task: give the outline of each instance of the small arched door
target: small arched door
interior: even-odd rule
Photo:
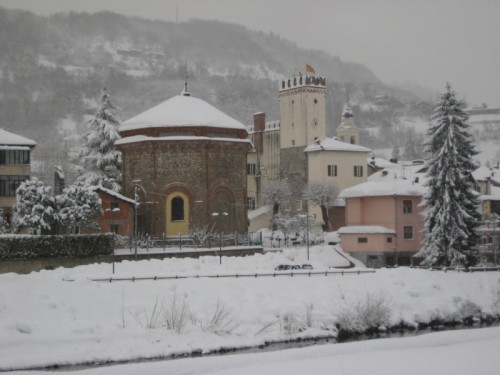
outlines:
[[[173,192],[167,196],[166,213],[166,236],[176,236],[180,234],[189,234],[189,214],[190,210],[188,197],[183,192]]]

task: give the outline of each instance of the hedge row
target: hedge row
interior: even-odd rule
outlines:
[[[92,234],[88,235],[0,235],[0,260],[26,259],[54,258],[59,257],[84,257],[104,255],[112,255],[114,247],[114,236],[111,234]]]

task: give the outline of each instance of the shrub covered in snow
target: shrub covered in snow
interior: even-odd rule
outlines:
[[[59,219],[60,223],[68,227],[72,233],[79,233],[80,229],[85,227],[89,227],[93,225],[95,219],[103,214],[101,198],[100,199],[98,194],[88,186],[81,184],[74,184],[63,190],[63,194],[57,196],[56,199]]]
[[[50,187],[45,186],[43,182],[34,177],[34,178],[25,181],[20,185],[16,191],[16,203],[13,208],[13,221],[16,232],[24,228],[30,228],[38,231],[42,233],[49,233],[53,225],[58,219],[55,200],[50,194]]]

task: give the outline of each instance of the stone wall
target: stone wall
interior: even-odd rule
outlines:
[[[178,140],[165,138],[164,140],[152,140],[121,145],[120,148],[123,154],[123,191],[126,196],[133,197],[134,187],[133,180],[139,179],[141,187],[138,191],[141,202],[147,202],[139,207],[139,230],[151,233],[156,236],[161,236],[166,227],[166,199],[171,192],[180,191],[188,197],[190,206],[191,227],[212,226],[215,222],[211,212],[225,211],[230,216],[215,225],[226,233],[237,231],[246,233],[248,225],[246,215],[246,156],[251,144],[243,140],[236,139],[220,140],[204,139]]]

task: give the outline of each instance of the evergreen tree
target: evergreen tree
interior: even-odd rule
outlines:
[[[94,220],[103,214],[102,203],[98,194],[90,186],[86,186],[82,184],[75,184],[63,190],[63,194],[57,196],[56,199],[59,215],[60,223],[68,227],[71,232],[79,233],[81,228],[90,227],[95,224]]]
[[[77,183],[83,183],[86,185],[101,185],[104,187],[117,192],[121,190],[121,153],[116,149],[114,143],[120,138],[117,129],[121,121],[113,114],[112,110],[117,108],[111,102],[110,98],[105,88],[103,88],[99,101],[100,105],[94,117],[89,123],[91,130],[84,137],[84,144],[80,151],[79,156],[82,161],[83,169],[77,179]]]
[[[22,183],[16,191],[16,203],[13,208],[13,221],[16,232],[24,228],[30,228],[36,230],[42,234],[48,234],[51,230],[58,219],[54,197],[50,195],[50,187],[45,185],[35,177]]]
[[[472,188],[472,172],[475,168],[472,158],[476,153],[471,134],[469,133],[468,116],[462,109],[464,103],[456,99],[456,95],[448,83],[445,93],[441,95],[441,100],[436,107],[427,134],[429,139],[426,145],[426,150],[430,156],[427,185],[428,190],[423,199],[425,227],[425,236],[423,249],[417,254],[424,258],[423,264],[428,266],[441,265],[471,264],[474,260],[473,256],[475,247],[479,241],[475,230],[479,223],[480,218],[477,208],[479,203],[477,194]]]

